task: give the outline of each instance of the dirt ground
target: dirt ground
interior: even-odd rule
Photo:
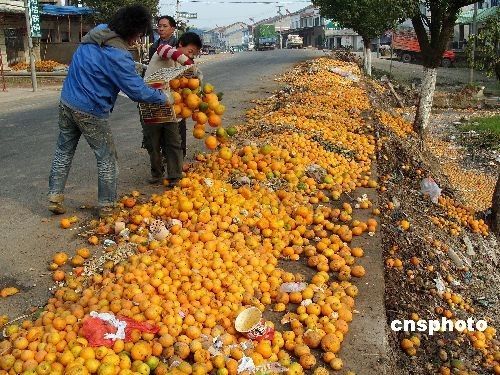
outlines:
[[[378,159],[381,179],[382,234],[384,251],[386,292],[385,297],[388,324],[395,319],[440,319],[443,315],[459,319],[485,319],[490,327],[499,327],[499,309],[498,290],[500,275],[498,270],[499,246],[494,235],[473,233],[468,223],[485,219],[485,209],[490,206],[493,188],[500,170],[496,149],[469,151],[458,131],[460,124],[479,116],[489,116],[499,112],[480,110],[476,108],[460,109],[444,108],[433,110],[424,150],[420,150],[415,134],[396,135],[391,128],[380,122],[378,127],[380,144]],[[389,339],[394,361],[404,374],[431,374],[440,373],[487,374],[492,373],[491,354],[499,349],[499,341],[489,334],[484,349],[479,348],[475,335],[454,332],[431,335],[424,333],[413,334],[389,331]],[[383,96],[379,92],[373,96],[373,105],[392,113],[410,127],[416,107],[397,109],[387,104],[394,100],[386,90]],[[431,176],[442,190],[439,202],[433,203],[421,193],[421,180]],[[400,348],[404,338],[417,341],[415,355],[408,355]],[[403,219],[410,223],[409,229],[400,229]],[[401,261],[401,266],[394,266],[396,261]]]

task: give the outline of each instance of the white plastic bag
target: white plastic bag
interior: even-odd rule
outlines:
[[[305,289],[308,285],[307,283],[301,282],[286,282],[288,283],[283,283],[280,287],[280,292],[290,293],[295,292],[300,292]]]
[[[442,190],[431,177],[426,177],[428,178],[424,178],[421,182],[421,190],[422,194],[429,194],[431,201],[435,204],[437,204]]]

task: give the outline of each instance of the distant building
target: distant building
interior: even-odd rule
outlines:
[[[34,45],[34,52],[36,60],[54,60],[68,64],[82,37],[92,26],[84,22],[83,15],[91,13],[90,9],[82,7],[52,5],[61,1],[41,1],[41,39],[33,39]],[[0,3],[0,45],[0,49],[4,70],[19,62],[29,62],[28,45],[28,40],[26,26],[24,0],[8,0]]]
[[[242,48],[244,43],[244,37],[248,30],[248,25],[242,22],[238,22],[228,26],[223,29],[222,36],[222,40],[226,49],[237,48]]]
[[[209,30],[204,32],[202,36],[204,45],[207,45],[224,50],[243,48],[244,44],[248,44],[249,34],[249,25],[242,22],[237,22],[227,26],[219,27]]]
[[[468,5],[470,6],[463,7],[460,12],[454,29],[453,42],[453,49],[460,50],[464,49],[468,40],[473,32],[474,5]],[[476,22],[478,31],[480,31],[485,20],[492,15],[499,11],[500,4],[500,0],[487,0],[489,1],[477,2],[477,9]]]
[[[204,32],[202,36],[203,42],[203,44],[211,46],[218,48],[221,48],[222,42],[221,38],[222,38],[222,27],[218,27]]]
[[[325,47],[329,49],[336,49],[344,47],[351,47],[355,52],[363,48],[363,44],[361,36],[352,29],[344,28],[337,23],[330,21],[325,25],[325,41],[326,39]]]

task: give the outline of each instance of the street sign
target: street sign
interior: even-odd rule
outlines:
[[[29,24],[30,22],[30,36],[34,38],[41,38],[40,13],[39,7],[38,0],[28,0]]]
[[[326,29],[331,30],[340,30],[342,29],[341,25],[337,22],[330,21],[326,26]]]
[[[178,15],[180,17],[188,19],[197,19],[197,13],[181,12],[179,12]]]

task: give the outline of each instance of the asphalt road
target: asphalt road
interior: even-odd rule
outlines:
[[[46,300],[51,281],[47,266],[52,255],[58,251],[66,251],[71,255],[83,242],[77,235],[77,231],[63,230],[58,227],[59,217],[51,216],[46,209],[46,197],[49,171],[57,135],[57,106],[60,94],[56,87],[34,94],[13,89],[7,93],[0,93],[0,206],[2,212],[0,216],[0,289],[6,286],[18,286],[23,292],[0,302],[0,313],[15,317],[33,306],[43,305]],[[324,54],[317,51],[301,50],[285,51],[249,52],[224,56],[204,63],[201,68],[206,81],[214,84],[218,91],[225,91],[224,102],[228,110],[224,120],[225,125],[241,122],[241,118],[251,99],[266,97],[277,85],[272,78],[295,63]],[[120,171],[119,184],[119,194],[125,194],[136,189],[146,194],[158,191],[160,187],[151,187],[145,182],[149,175],[148,155],[141,147],[142,137],[136,104],[121,96],[110,119],[118,151]],[[66,204],[69,210],[68,215],[76,215],[83,221],[95,214],[92,209],[80,209],[81,206],[91,207],[97,203],[97,174],[95,158],[86,141],[81,141],[76,153],[66,188]],[[194,140],[188,129],[189,154],[201,146],[201,141]]]

